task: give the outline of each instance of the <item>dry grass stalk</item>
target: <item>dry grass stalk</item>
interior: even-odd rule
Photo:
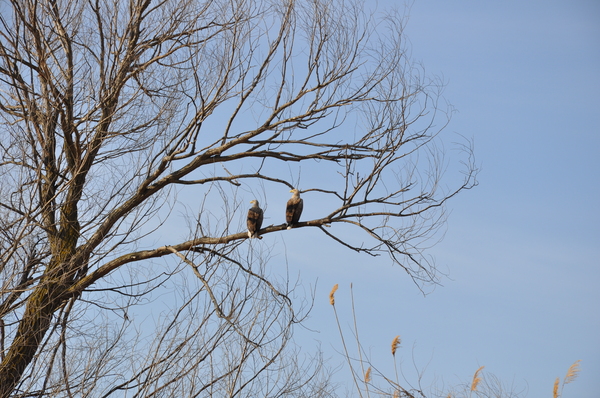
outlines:
[[[560,379],[561,378],[557,377],[554,383],[553,394],[553,398],[558,398],[559,395],[558,392],[559,385]]]
[[[397,335],[393,340],[391,346],[391,351],[393,356],[395,356],[396,349],[397,349],[401,342],[400,335]]]
[[[484,367],[485,366],[481,366],[475,373],[473,377],[473,379],[471,387],[471,391],[476,391],[478,385],[481,380],[480,376],[479,378],[479,373]]]
[[[571,365],[564,380],[564,384],[567,384],[573,382],[577,377],[580,370],[579,364],[580,360],[577,360],[576,362]]]
[[[366,372],[365,375],[365,382],[368,383],[371,381],[371,367],[369,367]]]
[[[338,288],[338,284],[335,284],[332,289],[329,295],[329,300],[331,305],[333,305],[335,304],[335,300],[334,295]]]

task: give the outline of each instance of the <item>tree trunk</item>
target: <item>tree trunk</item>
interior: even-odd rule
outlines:
[[[35,356],[38,348],[44,337],[50,325],[52,315],[59,305],[60,301],[59,296],[60,291],[64,288],[57,283],[45,283],[36,288],[29,300],[24,314],[21,320],[15,337],[6,356],[0,365],[0,398],[8,398],[17,386],[25,370]]]

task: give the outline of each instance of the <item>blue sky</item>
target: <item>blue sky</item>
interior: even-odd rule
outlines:
[[[450,215],[444,240],[430,250],[441,270],[449,274],[442,286],[424,297],[402,272],[384,259],[375,260],[335,249],[328,253],[304,254],[307,263],[298,264],[305,284],[318,277],[315,308],[307,326],[317,331],[299,334],[319,342],[333,364],[340,363],[339,346],[327,295],[333,284],[340,283],[337,304],[346,324],[350,323],[349,283],[353,283],[362,343],[369,350],[376,365],[386,369],[390,364],[389,345],[396,334],[402,335],[401,362],[410,380],[413,364],[424,372],[423,387],[434,385],[447,388],[469,380],[479,365],[528,397],[551,397],[554,378],[563,377],[572,363],[581,359],[580,378],[565,387],[564,397],[595,397],[600,389],[600,337],[600,176],[600,1],[464,1],[416,0],[410,9],[406,31],[413,58],[422,62],[428,74],[442,77],[446,84],[444,96],[457,110],[447,130],[474,139],[477,161],[481,168],[478,187],[455,198],[449,205]],[[288,256],[293,257],[302,251],[288,242]],[[305,244],[318,244],[318,238],[302,234]],[[392,1],[379,1],[379,10],[397,3]],[[343,381],[345,368],[335,377]]]

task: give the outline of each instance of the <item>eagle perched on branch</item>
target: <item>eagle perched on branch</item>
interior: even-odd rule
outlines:
[[[263,210],[259,207],[259,203],[257,200],[252,200],[250,203],[254,205],[249,209],[247,217],[247,221],[248,237],[251,238],[257,238],[262,239],[258,234],[261,228],[263,220],[263,215],[264,217]]]
[[[297,189],[293,189],[289,192],[293,193],[292,197],[288,200],[286,208],[286,221],[288,230],[298,223],[303,209],[303,199],[300,198],[300,194]]]

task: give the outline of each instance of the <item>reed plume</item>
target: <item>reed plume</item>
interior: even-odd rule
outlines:
[[[580,360],[575,361],[570,367],[564,380],[564,384],[567,384],[573,382],[577,377],[580,370],[579,364]]]
[[[334,295],[338,288],[338,284],[335,284],[332,289],[329,295],[329,300],[331,305],[333,305],[335,304],[335,300]]]
[[[559,396],[558,390],[559,388],[560,379],[561,378],[557,377],[554,383],[553,394],[553,398],[558,398]]]
[[[393,356],[395,356],[396,350],[400,344],[401,342],[400,335],[397,335],[393,340],[391,346],[391,351]]]
[[[471,391],[476,391],[478,385],[481,380],[480,376],[479,378],[479,373],[484,367],[485,366],[481,366],[475,373],[473,377],[473,379],[471,387]]]

